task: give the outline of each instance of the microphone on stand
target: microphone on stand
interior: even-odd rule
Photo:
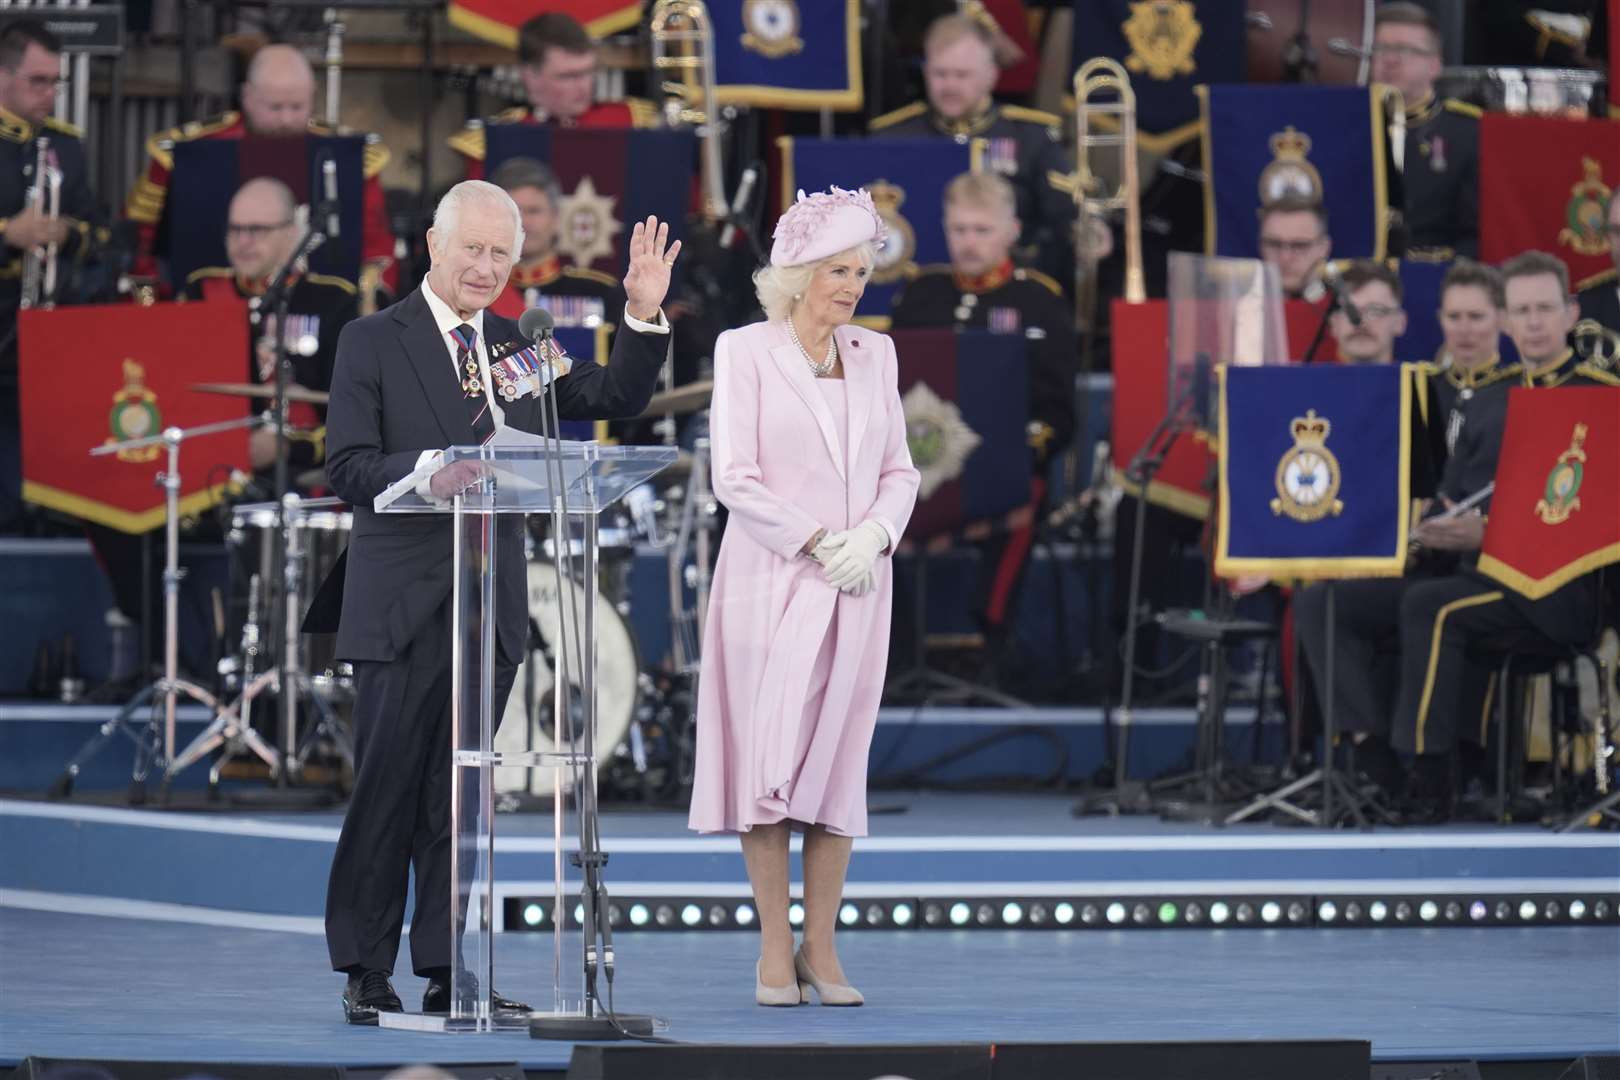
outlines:
[[[324,232],[327,239],[336,239],[340,237],[341,219],[337,190],[336,164],[332,156],[328,155],[321,162],[322,185],[323,189],[322,204],[318,212],[325,219]]]
[[[719,244],[722,249],[729,249],[733,242],[737,231],[735,221],[742,215],[749,203],[752,191],[758,176],[758,168],[751,164],[742,173],[727,217],[727,221],[720,235]]]
[[[519,319],[519,329],[523,336],[537,343],[551,338],[555,324],[555,320],[549,311],[543,308],[535,307],[526,310]]]
[[[1335,293],[1340,310],[1342,310],[1353,326],[1360,327],[1363,321],[1362,313],[1350,298],[1349,292],[1337,268],[1332,262],[1324,262],[1320,275],[1322,279]]]

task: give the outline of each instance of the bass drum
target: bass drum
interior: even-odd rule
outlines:
[[[498,751],[549,751],[558,747],[557,726],[554,721],[553,669],[560,614],[578,601],[582,588],[571,578],[567,579],[560,606],[557,575],[550,561],[530,561],[527,573],[531,635],[537,628],[540,640],[531,640],[528,656],[519,668],[493,746]],[[597,730],[593,747],[599,770],[627,736],[637,704],[640,664],[631,627],[606,596],[596,593],[594,614],[597,651]],[[552,768],[496,768],[493,773],[496,792],[550,796],[557,776]],[[575,669],[571,680],[576,711],[578,706],[579,674]],[[579,630],[583,634],[584,606],[578,603]],[[562,743],[566,750],[566,726]],[[565,790],[572,781],[564,779]]]

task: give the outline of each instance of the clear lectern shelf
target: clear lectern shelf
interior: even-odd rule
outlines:
[[[488,482],[478,483],[461,493],[462,513],[536,513],[552,511],[556,492],[560,491],[570,514],[594,514],[678,459],[678,450],[673,447],[622,446],[564,440],[549,447],[536,437],[532,443],[451,447],[444,452],[442,463],[428,463],[391,485],[374,500],[376,512],[409,513],[447,513],[451,503],[426,494],[426,482],[442,467],[464,461],[477,463]]]

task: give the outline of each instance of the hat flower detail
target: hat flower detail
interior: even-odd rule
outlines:
[[[834,186],[827,191],[807,195],[801,188],[797,193],[797,199],[778,220],[773,236],[771,263],[781,266],[794,265],[817,260],[869,240],[881,248],[887,236],[887,229],[866,189],[848,190]]]

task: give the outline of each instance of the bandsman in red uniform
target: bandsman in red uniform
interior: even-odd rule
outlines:
[[[520,29],[518,54],[519,70],[529,103],[506,110],[485,120],[469,120],[463,130],[449,140],[449,146],[464,157],[467,179],[483,179],[486,150],[486,128],[493,125],[520,124],[586,128],[654,127],[658,114],[652,102],[634,98],[609,102],[595,102],[594,89],[597,61],[596,45],[580,22],[563,13],[552,12],[529,19]]]
[[[135,274],[158,277],[159,238],[163,233],[167,197],[174,165],[173,150],[176,143],[202,139],[243,139],[247,137],[329,136],[343,133],[312,121],[316,79],[307,61],[294,47],[269,44],[255,54],[241,89],[241,112],[227,112],[209,120],[193,122],[155,135],[147,142],[148,169],[132,190],[125,213],[139,226],[139,242]],[[363,164],[362,220],[358,224],[361,240],[360,296],[371,299],[379,288],[391,294],[397,286],[397,268],[394,257],[395,242],[387,215],[380,175],[391,155],[375,136],[367,136]]]

